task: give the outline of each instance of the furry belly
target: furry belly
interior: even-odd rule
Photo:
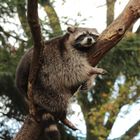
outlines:
[[[74,58],[66,59],[63,60],[65,61],[59,60],[58,62],[62,62],[61,63],[57,63],[57,62],[58,61],[53,61],[55,62],[51,65],[48,65],[48,63],[42,67],[41,76],[43,80],[44,85],[49,85],[58,90],[59,89],[64,88],[62,87],[69,88],[74,87],[78,87],[80,84],[88,79],[88,72],[90,71],[91,67],[85,59],[81,59],[80,61],[80,57],[77,61],[76,59],[76,55]]]

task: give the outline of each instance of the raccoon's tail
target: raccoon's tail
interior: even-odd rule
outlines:
[[[57,126],[57,122],[53,116],[54,115],[52,115],[49,113],[44,113],[46,114],[42,114],[44,115],[42,116],[44,124],[43,123],[44,127],[44,136],[46,140],[61,140],[61,136],[59,130]]]

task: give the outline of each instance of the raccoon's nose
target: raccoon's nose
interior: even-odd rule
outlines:
[[[87,37],[87,42],[90,43],[92,42],[92,38],[90,36],[88,39]]]

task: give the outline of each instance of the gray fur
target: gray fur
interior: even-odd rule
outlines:
[[[57,117],[60,118],[65,115],[66,115],[66,113],[68,102],[70,98],[82,83],[89,80],[91,76],[92,75],[93,75],[95,70],[98,73],[103,73],[99,71],[97,67],[96,70],[88,63],[87,58],[87,51],[85,52],[76,49],[77,45],[75,39],[80,35],[84,33],[86,34],[90,32],[90,33],[94,34],[94,32],[96,37],[98,32],[94,29],[86,28],[74,28],[74,30],[68,30],[69,32],[64,35],[50,40],[45,43],[45,47],[43,51],[43,62],[38,75],[37,80],[35,84],[35,88],[33,89],[34,101],[36,104],[44,108],[47,112],[52,114]],[[16,81],[17,89],[18,87],[20,93],[24,95],[24,97],[27,97],[27,84],[30,66],[32,57],[33,49],[31,48],[30,50],[26,52],[24,56],[22,58],[17,68],[16,77]],[[82,47],[87,47],[90,49],[93,45],[91,41],[91,44],[87,46],[79,46]],[[91,75],[89,74],[92,73]]]

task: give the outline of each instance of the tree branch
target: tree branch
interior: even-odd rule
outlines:
[[[10,37],[16,38],[14,39],[24,42],[28,42],[26,40],[19,38],[21,37],[15,36],[13,35],[3,29],[1,25],[0,28],[0,32],[2,32],[5,36]]]
[[[38,11],[38,4],[37,0],[28,0],[27,15],[28,22],[31,30],[34,46],[32,62],[31,63],[29,75],[28,84],[28,91],[29,103],[30,113],[35,116],[35,107],[32,105],[34,104],[33,101],[33,95],[32,91],[37,75],[39,68],[41,64],[41,55],[44,45],[42,38],[41,31],[39,23],[38,13],[37,9]]]
[[[36,114],[37,112],[37,111],[34,105],[33,98],[33,89],[34,85],[38,72],[39,68],[41,64],[41,56],[44,45],[42,38],[41,31],[39,23],[38,12],[38,0],[28,0],[27,11],[27,17],[28,21],[31,31],[34,45],[32,61],[31,63],[29,75],[28,82],[28,90],[29,106],[30,114],[25,120],[23,125],[21,129],[18,133],[14,140],[38,140],[40,135],[43,130],[43,125],[42,125],[35,120],[38,119]]]
[[[107,19],[106,17],[107,21],[107,26],[111,24],[114,19],[114,9],[116,0],[106,0],[107,12]]]
[[[53,37],[59,35],[63,34],[62,33],[62,31],[59,19],[55,10],[53,6],[52,7],[52,3],[50,3],[50,0],[43,0],[45,1],[40,1],[41,5],[43,6],[45,11],[47,14],[49,21],[50,26],[53,32]]]
[[[140,16],[140,0],[130,0],[126,7],[116,20],[114,20],[111,25],[106,28],[100,36],[97,42],[90,52],[89,53],[89,62],[94,66],[102,59],[104,55],[120,41],[123,37],[125,33],[129,28]]]
[[[16,6],[17,12],[20,22],[25,34],[26,34],[27,38],[30,39],[31,39],[31,34],[30,29],[27,22],[26,9],[25,7],[26,3],[25,1],[21,0],[16,0]],[[31,47],[30,45],[29,47]]]
[[[140,130],[139,125],[140,127],[140,121],[139,121],[127,131],[126,132],[121,138],[123,139],[124,137],[124,140],[127,136],[129,139],[133,139],[136,135],[137,136]]]

